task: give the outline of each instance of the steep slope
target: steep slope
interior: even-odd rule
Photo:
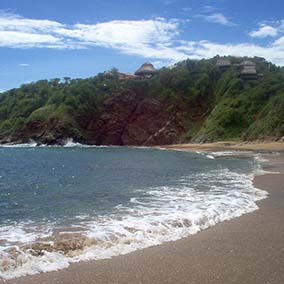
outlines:
[[[121,94],[117,94],[106,100],[103,106],[102,113],[98,120],[92,120],[88,127],[90,137],[89,141],[93,139],[92,143],[97,143],[107,145],[155,145],[176,143],[179,142],[179,138],[184,131],[183,124],[183,114],[177,110],[174,112],[168,110],[171,105],[158,101],[157,99],[140,96],[135,93],[123,93]]]

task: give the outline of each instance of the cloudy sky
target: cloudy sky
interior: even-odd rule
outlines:
[[[19,86],[24,83],[46,78],[65,77],[89,77],[115,66],[122,71],[133,72],[145,61],[151,61],[158,67],[169,65],[186,58],[199,59],[212,57],[216,55],[261,56],[278,65],[284,66],[284,0],[138,0],[50,0],[46,1],[24,0],[0,0],[0,91]]]

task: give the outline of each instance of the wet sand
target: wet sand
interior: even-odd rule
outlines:
[[[85,263],[73,264],[67,269],[55,272],[19,278],[1,283],[34,284],[79,284],[103,283],[107,284],[118,283],[124,284],[129,283],[159,283],[222,284],[241,283],[252,284],[284,284],[284,154],[277,156],[272,156],[269,164],[266,165],[266,169],[281,172],[281,174],[271,174],[255,177],[255,185],[259,188],[267,190],[270,194],[267,199],[258,202],[260,209],[254,212],[232,220],[219,224],[190,237],[178,241],[166,243],[162,245],[145,249],[123,256],[118,256],[108,260],[93,261]]]

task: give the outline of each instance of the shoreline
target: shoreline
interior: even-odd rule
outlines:
[[[103,145],[81,144],[70,139],[65,141],[67,143],[62,145],[58,144],[53,145],[43,144],[39,144],[35,141],[31,141],[30,143],[17,144],[9,143],[0,144],[0,148],[26,148],[33,147],[46,148],[44,147],[52,148],[63,147],[61,148],[84,147],[88,147],[92,148],[101,147],[115,147],[146,148],[150,148],[168,150],[196,151],[204,151],[206,152],[211,151],[215,152],[222,151],[251,151],[260,153],[261,152],[284,152],[284,140],[281,142],[265,142],[251,141],[253,142],[245,141],[223,141],[208,143],[187,143],[166,145],[154,146],[148,146],[126,145]]]
[[[0,283],[19,283],[23,284],[34,283],[60,283],[64,284],[83,283],[180,283],[264,283],[262,274],[266,271],[263,266],[268,266],[270,272],[267,276],[272,273],[277,281],[266,283],[284,283],[284,273],[276,268],[284,265],[284,250],[280,244],[284,244],[284,226],[281,217],[284,212],[284,195],[283,191],[284,177],[284,155],[276,156],[271,156],[268,164],[263,166],[265,170],[282,172],[279,174],[268,174],[256,176],[254,180],[256,187],[268,191],[270,195],[266,199],[256,202],[260,209],[229,221],[225,221],[189,237],[177,241],[165,243],[161,245],[144,249],[125,255],[117,256],[109,259],[71,264],[69,268],[55,272],[27,276],[5,281],[0,279]],[[277,217],[272,231],[275,232],[273,246],[269,241],[269,223],[265,222],[266,218],[271,221],[276,213]],[[272,250],[269,256],[269,261],[262,260],[261,270],[258,265],[254,271],[255,261],[259,262],[259,258],[266,259],[266,252],[270,248]],[[238,278],[243,275],[240,271],[246,271],[247,278]],[[245,259],[243,263],[238,262],[247,255],[251,262]],[[262,245],[262,250],[257,252],[259,240]],[[222,271],[220,265],[226,266],[226,271]],[[275,225],[280,229],[279,235],[275,229]],[[275,259],[280,261],[271,267]],[[259,236],[262,231],[264,240]],[[228,266],[231,260],[233,266]],[[253,275],[249,273],[256,271]],[[251,260],[251,253],[254,257]],[[218,263],[215,261],[218,256]],[[229,245],[231,249],[227,250]]]
[[[172,150],[195,151],[204,151],[206,152],[211,151],[215,152],[224,151],[249,151],[261,153],[262,152],[284,152],[284,142],[245,142],[225,141],[220,142],[206,143],[200,144],[188,143],[182,144],[168,145],[162,146],[159,148]]]

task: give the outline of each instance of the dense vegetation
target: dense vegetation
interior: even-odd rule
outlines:
[[[173,113],[181,113],[184,130],[179,141],[196,141],[200,142],[233,139],[278,139],[284,136],[284,70],[260,58],[251,58],[257,65],[257,71],[264,75],[256,80],[242,80],[239,75],[239,69],[232,67],[225,71],[221,71],[216,65],[217,57],[212,59],[196,61],[188,60],[181,62],[170,68],[161,68],[153,78],[138,80],[118,80],[119,73],[115,69],[107,73],[101,73],[94,77],[86,79],[69,79],[71,78],[45,80],[23,85],[19,88],[10,90],[0,95],[0,140],[4,142],[15,141],[22,142],[28,139],[37,137],[37,132],[45,126],[49,124],[48,131],[57,138],[65,138],[72,137],[78,141],[88,142],[88,126],[90,121],[99,120],[104,111],[104,106],[106,101],[116,95],[128,92],[137,94],[141,97],[151,99],[166,105],[169,116]],[[233,63],[239,62],[244,59],[229,57]]]

